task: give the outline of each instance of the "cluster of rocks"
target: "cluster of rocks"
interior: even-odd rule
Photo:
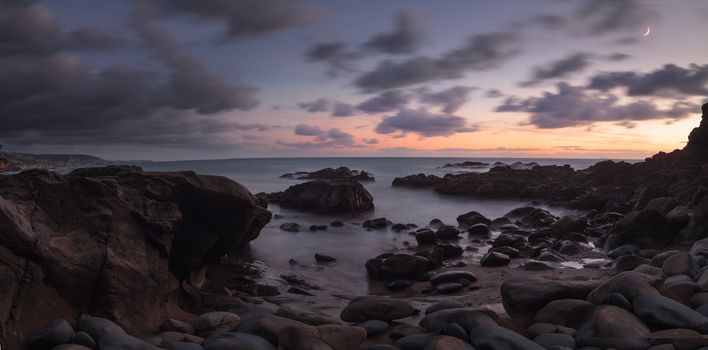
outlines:
[[[553,202],[572,208],[627,213],[647,204],[652,199],[663,197],[671,197],[689,208],[694,208],[705,196],[708,191],[705,185],[708,180],[708,123],[707,108],[704,104],[702,124],[691,132],[687,145],[681,150],[665,153],[661,152],[642,162],[635,163],[604,161],[582,170],[575,170],[567,166],[543,166],[535,165],[531,167],[495,166],[485,173],[448,174],[443,177],[419,174],[394,179],[393,186],[430,187],[442,194],[502,198],[530,198]]]
[[[437,273],[437,269],[447,266],[464,266],[468,264],[459,260],[451,264],[447,263],[448,260],[461,258],[466,251],[476,253],[489,244],[489,251],[481,257],[480,265],[484,267],[497,267],[509,265],[515,258],[520,268],[533,271],[551,270],[557,268],[558,264],[579,256],[600,255],[594,248],[588,238],[587,232],[599,232],[598,226],[607,224],[607,220],[577,215],[569,215],[559,218],[544,209],[532,207],[522,207],[513,210],[502,217],[492,220],[475,211],[465,213],[457,217],[458,226],[447,225],[436,219],[432,220],[428,226],[414,230],[409,228],[408,233],[414,237],[418,244],[413,254],[399,253],[386,253],[368,260],[365,265],[370,278],[387,282],[386,287],[390,290],[406,289],[418,281],[430,281]],[[446,292],[461,290],[471,283],[462,283],[454,288],[445,288]],[[464,249],[459,244],[464,235],[469,242]],[[434,292],[437,286],[433,284],[432,288],[423,288],[422,293]],[[382,227],[390,223],[382,218],[379,220]],[[596,263],[593,267],[606,267]],[[475,278],[469,278],[468,282],[474,282]]]
[[[288,307],[276,307],[270,304],[266,306],[246,306],[232,309],[228,311],[217,311],[201,314],[190,322],[169,318],[160,325],[159,333],[140,337],[128,335],[124,329],[108,319],[86,316],[82,316],[77,322],[76,330],[65,320],[61,319],[53,322],[32,337],[28,345],[30,349],[73,350],[142,350],[158,349],[179,350],[226,350],[237,349],[260,350],[291,349],[334,349],[357,350],[366,338],[365,328],[342,325],[342,322],[317,313]]]
[[[351,179],[359,181],[375,181],[375,179],[369,172],[362,170],[353,170],[346,167],[340,167],[336,168],[326,168],[312,172],[298,172],[285,174],[280,177],[285,178],[301,180],[344,180]]]
[[[491,164],[485,162],[473,161],[463,161],[465,162],[452,163],[448,163],[440,167],[443,168],[482,168],[487,167]]]
[[[300,224],[293,222],[287,222],[289,223],[284,223],[279,226],[280,229],[284,231],[291,232],[299,232],[304,229],[300,226]],[[314,224],[309,226],[309,231],[315,232],[320,231],[324,231],[328,229],[328,225],[320,225]],[[336,227],[338,226],[332,225],[332,227]]]
[[[496,162],[490,165],[489,163],[477,161],[463,161],[465,162],[452,163],[448,163],[440,167],[443,168],[451,168],[474,169],[480,169],[490,167],[495,167],[497,168],[504,167],[517,170],[526,169],[531,169],[540,165],[536,162],[526,162],[526,163],[518,161],[510,164],[508,164],[501,162]]]
[[[667,251],[655,254],[647,263],[603,281],[583,280],[565,280],[539,277],[529,278],[514,278],[506,280],[501,288],[503,305],[520,333],[529,336],[547,349],[551,346],[562,346],[573,349],[583,347],[625,349],[701,349],[708,346],[708,308],[708,269],[706,263],[708,240],[695,242],[690,251]]]

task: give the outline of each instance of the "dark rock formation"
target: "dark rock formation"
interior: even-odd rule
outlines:
[[[216,262],[225,254],[239,249],[258,236],[261,229],[271,218],[271,213],[257,205],[253,196],[241,185],[223,177],[198,175],[192,172],[166,173],[149,173],[135,167],[82,168],[64,176],[42,170],[33,170],[10,176],[0,176],[0,323],[4,328],[3,343],[9,348],[20,348],[19,343],[55,319],[76,319],[79,314],[88,313],[113,319],[129,332],[138,335],[156,331],[168,315],[168,305],[176,306],[172,292],[184,288],[181,292],[192,296],[190,306],[198,307],[199,289],[203,284],[206,267]]]
[[[448,174],[441,178],[436,176],[420,174],[394,179],[393,186],[431,187],[437,192],[444,194],[482,197],[539,199],[545,202],[583,210],[593,210],[596,217],[587,216],[587,222],[564,219],[552,228],[556,231],[579,232],[595,237],[602,237],[599,243],[609,249],[625,244],[634,244],[642,248],[661,248],[684,241],[690,242],[705,237],[708,229],[708,153],[708,103],[703,108],[702,124],[691,132],[687,145],[683,149],[667,153],[661,152],[644,161],[632,164],[625,162],[603,161],[583,170],[574,170],[568,166],[508,166],[495,164],[489,172],[481,173]],[[507,218],[522,228],[536,228],[549,224],[538,221],[539,225],[528,225],[518,224],[519,219]],[[628,214],[616,226],[619,214]]]
[[[374,181],[375,178],[365,171],[352,170],[347,167],[340,167],[338,168],[327,168],[311,172],[304,172],[290,173],[282,175],[281,178],[299,179],[318,180],[343,180],[352,179],[360,181]]]
[[[440,177],[433,175],[418,174],[416,175],[411,175],[403,177],[398,177],[394,179],[392,185],[395,186],[402,186],[418,188],[425,187],[434,187],[439,185],[444,181]]]
[[[281,206],[300,210],[320,212],[321,213],[356,213],[374,210],[373,196],[358,182],[350,179],[351,180],[336,180],[326,181],[322,180],[310,181],[289,187],[286,191],[271,194],[267,197],[270,201],[279,203]]]
[[[463,161],[465,162],[452,163],[448,163],[442,166],[441,168],[481,168],[489,166],[489,163],[474,161]]]

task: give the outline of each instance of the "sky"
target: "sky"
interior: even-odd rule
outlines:
[[[701,121],[700,105],[708,101],[708,2],[697,0],[356,0],[64,0],[58,1],[0,0],[0,142],[7,151],[42,153],[84,153],[117,160],[164,160],[263,157],[387,156],[494,157],[533,157],[637,159],[683,147],[689,131]]]

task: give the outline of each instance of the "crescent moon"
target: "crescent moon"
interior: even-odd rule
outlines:
[[[646,32],[641,36],[646,37],[651,33],[651,29],[648,25],[646,31]]]

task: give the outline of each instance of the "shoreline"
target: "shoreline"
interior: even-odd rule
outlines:
[[[441,194],[502,198],[517,196],[533,198],[538,202],[489,217],[468,208],[454,213],[456,223],[415,214],[424,225],[367,216],[352,223],[309,224],[307,220],[323,214],[356,215],[373,212],[375,199],[355,177],[371,182],[369,174],[343,168],[296,174],[307,179],[277,193],[253,195],[245,186],[224,177],[199,175],[194,172],[152,172],[128,165],[78,169],[64,175],[38,169],[0,177],[0,275],[8,288],[0,291],[0,310],[11,310],[2,315],[2,346],[61,350],[158,348],[200,350],[250,349],[405,350],[484,349],[536,350],[565,348],[666,349],[674,348],[701,349],[708,341],[708,254],[708,140],[707,116],[692,133],[685,149],[667,154],[662,152],[638,164],[604,161],[579,171],[565,166],[529,164],[492,165],[488,172],[406,177],[394,182]],[[289,261],[287,269],[243,260],[244,249],[277,227],[290,245],[274,253],[296,254],[298,249],[319,248],[307,261]],[[337,240],[366,272],[366,291],[326,280],[329,269],[336,271],[339,258],[323,250]],[[269,201],[289,210],[307,212],[299,223],[266,210]],[[358,233],[378,238],[358,253],[345,236]],[[564,203],[575,212],[558,215],[534,206],[539,203]],[[566,261],[587,262],[583,269],[562,268]],[[329,234],[342,226],[344,235]]]

